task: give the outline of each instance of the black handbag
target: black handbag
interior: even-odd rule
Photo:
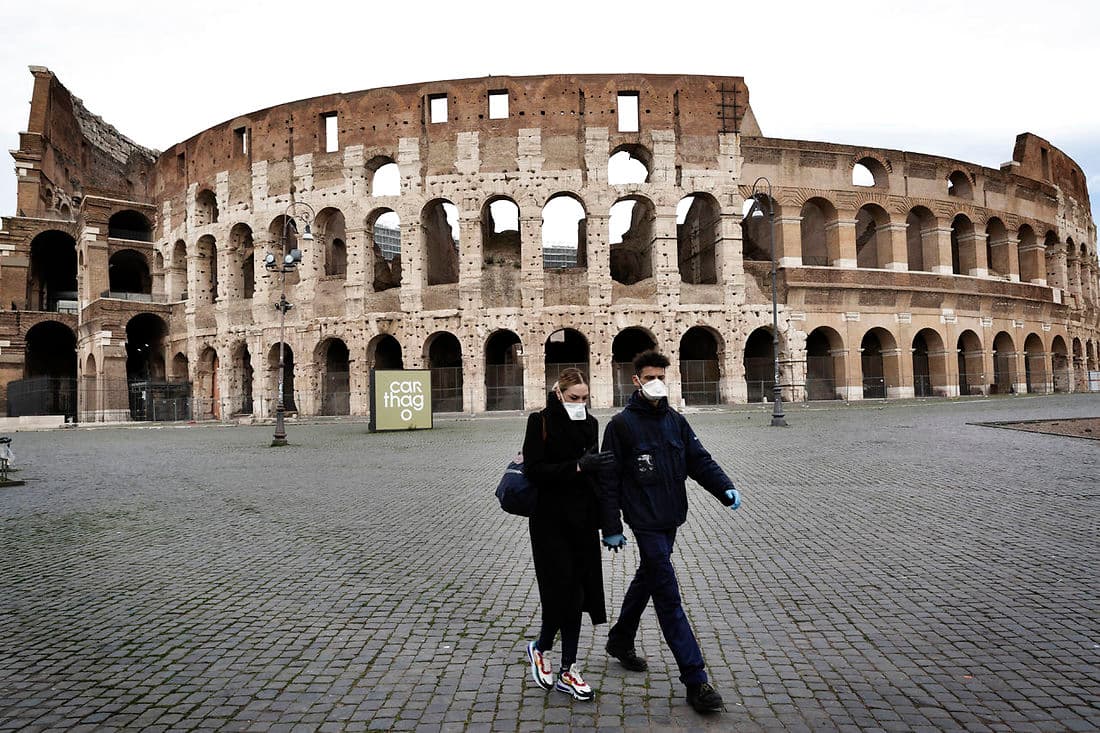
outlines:
[[[523,471],[523,455],[521,451],[508,464],[495,492],[501,507],[507,513],[530,518],[534,513],[537,505],[538,491],[536,486],[528,480]],[[546,440],[546,429],[545,416],[542,416],[542,437],[544,444]]]

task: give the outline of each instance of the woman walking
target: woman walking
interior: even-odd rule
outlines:
[[[529,523],[535,568],[542,610],[542,623],[539,638],[526,646],[533,680],[544,689],[554,688],[579,700],[591,700],[595,693],[575,668],[582,616],[587,611],[594,626],[606,622],[599,533],[600,516],[598,492],[600,470],[612,467],[612,454],[598,452],[598,423],[587,411],[589,388],[580,369],[566,368],[548,395],[546,408],[529,416],[523,448],[525,476],[538,488],[538,503]],[[561,666],[556,681],[548,655],[560,631],[562,644]]]

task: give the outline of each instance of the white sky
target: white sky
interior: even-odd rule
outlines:
[[[471,2],[445,4],[300,2],[242,0],[163,4],[142,0],[4,2],[0,12],[0,139],[6,150],[18,148],[18,133],[26,128],[32,81],[27,65],[48,66],[87,107],[139,143],[162,150],[213,125],[250,111],[306,97],[414,82],[495,75],[634,72],[744,75],[764,135],[903,149],[947,156],[994,167],[1010,159],[1016,133],[1031,130],[1067,152],[1085,169],[1094,200],[1100,200],[1100,95],[1097,91],[1099,4],[1088,0],[866,1],[673,4],[643,0],[627,4],[559,0],[553,3]],[[11,158],[0,171],[0,215],[15,213],[15,180]]]

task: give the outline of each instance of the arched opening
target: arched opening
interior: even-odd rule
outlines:
[[[885,399],[887,395],[887,388],[882,339],[880,337],[880,329],[873,329],[865,334],[861,342],[862,386],[864,399]]]
[[[404,369],[402,350],[400,342],[393,335],[385,334],[376,338],[373,343],[372,358],[373,368],[377,370],[399,370]]]
[[[1046,372],[1046,365],[1047,361],[1041,338],[1036,334],[1032,333],[1025,339],[1024,350],[1025,378],[1027,393],[1048,393],[1048,376]]]
[[[930,397],[945,393],[947,388],[946,355],[942,339],[938,333],[930,329],[923,329],[915,335],[912,344],[912,361],[914,396],[919,397]]]
[[[280,379],[282,380],[282,391],[284,411],[288,413],[297,413],[295,394],[295,363],[294,352],[289,344],[282,343],[284,368],[281,372],[279,368],[280,344],[276,343],[269,350],[267,360],[268,380],[268,393],[272,395],[269,414],[275,414],[278,402]]]
[[[240,341],[232,350],[231,372],[229,376],[232,403],[231,410],[232,414],[247,415],[252,414],[254,409],[253,400],[253,386],[254,370],[249,350],[246,343]]]
[[[681,338],[679,346],[681,393],[685,405],[714,405],[721,404],[720,382],[721,374],[720,358],[721,348],[717,335],[708,327],[696,326],[687,330]]]
[[[907,252],[908,270],[913,271],[930,271],[936,260],[936,219],[932,212],[924,207],[915,207],[908,213],[906,221]]]
[[[216,196],[210,189],[201,189],[196,195],[194,218],[194,226],[199,227],[218,222],[219,211]]]
[[[801,210],[800,234],[802,265],[807,266],[828,266],[830,262],[828,244],[829,239],[828,228],[834,226],[838,216],[835,207],[826,199],[814,197],[806,201]]]
[[[139,212],[132,210],[122,210],[112,215],[108,222],[108,234],[109,238],[146,242],[152,242],[152,226],[147,218]]]
[[[858,210],[856,216],[856,236],[857,268],[883,268],[889,259],[889,235],[886,229],[889,223],[889,215],[882,207],[869,203]]]
[[[200,305],[214,302],[218,295],[217,249],[214,237],[210,235],[203,235],[198,241],[196,247],[198,256],[195,262],[195,281],[197,285],[197,291],[195,295],[195,302]]]
[[[952,219],[951,237],[952,274],[973,275],[977,273],[979,260],[978,247],[973,224],[966,215],[960,214]]]
[[[843,341],[838,332],[828,327],[818,327],[808,335],[806,345],[806,392],[808,400],[826,400],[839,399],[841,395],[840,385],[844,383],[846,370]]]
[[[109,281],[109,291],[112,297],[134,294],[151,294],[152,280],[147,262],[144,255],[132,249],[123,249],[110,256],[108,267]]]
[[[222,411],[219,378],[220,360],[216,351],[213,347],[207,346],[200,352],[196,376],[195,415],[196,419],[221,419]]]
[[[987,222],[986,229],[986,240],[988,271],[990,276],[1006,278],[1013,274],[1007,229],[1001,219],[992,216]]]
[[[128,399],[131,420],[153,420],[178,419],[179,406],[170,401],[180,396],[166,386],[165,345],[168,329],[166,322],[159,315],[144,313],[131,317],[126,326],[126,368]]]
[[[748,402],[761,402],[768,401],[774,393],[774,363],[773,336],[770,328],[761,327],[754,330],[747,339],[743,359]]]
[[[585,209],[579,200],[570,194],[557,194],[548,200],[542,211],[541,242],[544,269],[560,269],[576,267],[587,267],[586,227],[587,222]]]
[[[756,200],[749,198],[744,201],[742,209],[742,255],[744,260],[755,261],[771,261],[772,245],[772,221],[771,212],[778,216],[776,202],[765,194],[758,194]]]
[[[967,199],[973,198],[972,189],[972,185],[969,177],[963,171],[954,171],[947,177],[947,192],[949,196]]]
[[[101,403],[99,392],[97,364],[94,354],[88,354],[84,367],[82,396],[80,400],[80,409],[81,415],[78,419],[82,422],[91,422],[97,419]]]
[[[608,183],[612,185],[631,184],[640,184],[648,182],[650,173],[650,163],[651,157],[643,147],[636,145],[625,145],[617,148],[608,161]]]
[[[429,337],[427,344],[427,363],[431,373],[432,391],[432,411],[443,412],[461,412],[463,408],[463,365],[461,344],[456,336],[448,332],[439,332]]]
[[[862,187],[886,187],[888,180],[888,172],[881,162],[875,158],[868,156],[861,159],[853,165],[851,182],[853,186]]]
[[[31,327],[25,335],[25,350],[22,379],[9,382],[7,387],[8,415],[12,417],[35,415],[63,415],[75,418],[77,406],[77,370],[76,335],[67,325],[54,321],[43,321]]]
[[[1016,356],[1014,342],[1009,333],[1001,331],[994,339],[993,348],[994,378],[992,392],[999,394],[1010,394],[1015,392],[1015,360]]]
[[[720,208],[716,200],[710,194],[692,194],[680,200],[677,209],[677,256],[679,273],[682,282],[690,284],[717,284],[717,250],[721,234],[720,225],[721,219]]]
[[[1041,277],[1037,264],[1037,262],[1046,258],[1038,258],[1034,256],[1034,250],[1038,246],[1035,232],[1029,225],[1025,224],[1019,228],[1018,243],[1018,258],[1020,269],[1020,278],[1022,282],[1029,283],[1036,279]]]
[[[652,247],[655,240],[655,215],[652,203],[643,197],[631,197],[617,201],[611,206],[609,214],[610,270],[613,281],[625,285],[631,285],[653,277]]]
[[[519,337],[513,332],[506,330],[497,330],[487,338],[485,349],[486,371],[486,409],[490,411],[509,410],[519,410],[524,408],[523,381],[522,348]]]
[[[42,311],[76,313],[78,309],[77,261],[76,242],[69,234],[54,230],[39,233],[31,242],[29,277],[27,285],[26,309]]]
[[[482,210],[482,235],[483,257],[485,265],[496,265],[506,268],[518,269],[521,265],[521,236],[519,224],[520,211],[518,206],[511,198],[498,197],[488,200]]]
[[[350,414],[350,352],[344,341],[338,338],[332,338],[324,340],[318,350],[317,368],[320,373],[321,389],[321,407],[320,414],[330,416]]]
[[[286,255],[297,249],[301,249],[299,241],[298,222],[292,217],[282,214],[274,218],[268,228],[270,247],[269,253],[276,255],[277,261],[281,261]],[[284,275],[286,285],[291,286],[298,284],[300,280],[300,267],[296,267]]]
[[[230,245],[233,255],[231,259],[235,264],[225,288],[227,296],[232,299],[237,298],[249,299],[253,298],[255,290],[255,250],[252,231],[248,225],[239,223],[234,226],[230,233]]]
[[[586,338],[578,331],[570,328],[555,330],[548,337],[545,343],[545,384],[548,391],[562,370],[570,367],[579,369],[587,379],[590,373],[589,364],[589,345]]]
[[[959,337],[956,344],[957,352],[957,363],[959,379],[959,395],[979,395],[985,392],[986,377],[984,370],[984,355],[980,338],[972,330],[965,330]]]
[[[314,234],[323,243],[324,257],[324,271],[326,276],[342,277],[346,276],[347,266],[346,227],[344,215],[339,209],[326,207],[316,215]]]
[[[367,163],[367,171],[370,178],[370,195],[374,197],[397,196],[401,195],[401,182],[399,166],[392,159],[386,156],[377,156]]]
[[[188,280],[187,276],[188,266],[186,243],[182,240],[176,240],[172,250],[168,276],[170,293],[174,300],[181,301],[188,299]]]
[[[189,362],[188,356],[181,352],[177,352],[172,361],[172,369],[170,377],[173,381],[190,381]]]
[[[421,217],[422,242],[426,281],[427,286],[457,283],[459,276],[459,242],[460,238],[458,214],[458,208],[451,202],[444,199],[438,199],[428,203],[423,209]]]
[[[614,394],[614,406],[620,407],[626,404],[634,390],[633,379],[633,359],[641,352],[656,348],[656,343],[651,334],[647,330],[637,327],[629,327],[617,334],[612,343],[613,378]]]
[[[399,215],[390,209],[383,209],[374,213],[368,220],[367,230],[371,232],[374,268],[372,287],[376,293],[401,286],[402,273],[401,252],[401,227]]]
[[[1060,335],[1053,338],[1051,346],[1051,371],[1053,378],[1053,388],[1055,392],[1073,392],[1073,374],[1067,346],[1065,341]]]

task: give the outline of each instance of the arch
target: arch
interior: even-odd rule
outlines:
[[[800,234],[802,261],[803,266],[828,266],[830,262],[829,253],[830,229],[835,238],[835,223],[838,217],[836,208],[829,200],[819,197],[812,197],[804,203],[800,212]]]
[[[319,377],[321,397],[321,405],[320,414],[330,416],[350,414],[350,352],[345,342],[341,338],[330,337],[320,342],[315,352],[315,367]]]
[[[853,186],[862,187],[869,187],[886,188],[888,183],[888,172],[882,162],[871,156],[866,156],[861,158],[853,164],[851,182]]]
[[[432,396],[432,410],[440,412],[461,412],[463,408],[463,363],[461,342],[453,333],[440,331],[429,336],[425,343],[424,355],[427,365],[431,372]]]
[[[110,256],[108,266],[109,293],[151,295],[152,281],[150,270],[145,255],[132,249],[124,249],[116,252]]]
[[[298,226],[297,220],[282,213],[274,218],[268,226],[268,232],[270,245],[280,260],[295,249],[300,249]],[[299,268],[296,267],[284,275],[287,285],[296,285],[300,280]]]
[[[78,418],[82,422],[95,421],[99,415],[101,400],[99,392],[97,362],[94,354],[89,353],[85,361],[82,374],[83,380],[81,395],[79,402],[81,416]]]
[[[401,241],[401,224],[399,215],[391,209],[384,208],[373,211],[367,219],[366,228],[371,234],[374,267],[372,287],[376,293],[401,286],[402,274]]]
[[[744,349],[743,360],[748,402],[768,402],[774,393],[775,375],[773,333],[770,327],[759,327],[750,333]]]
[[[1051,342],[1050,353],[1051,372],[1054,392],[1072,392],[1074,383],[1072,366],[1067,345],[1064,338],[1060,335],[1055,335]]]
[[[1008,277],[1015,273],[1008,244],[1009,238],[1008,231],[1002,220],[997,217],[990,217],[986,224],[986,240],[988,272],[991,277]]]
[[[686,331],[680,339],[679,350],[679,362],[682,399],[686,405],[717,405],[722,403],[720,384],[722,370],[721,357],[723,352],[722,339],[711,327],[695,326]]]
[[[194,226],[199,227],[218,222],[219,212],[216,196],[213,191],[203,188],[196,193],[194,215]]]
[[[1049,392],[1048,384],[1049,378],[1046,367],[1047,360],[1041,337],[1035,333],[1031,333],[1025,338],[1024,349],[1025,380],[1027,393],[1045,393]]]
[[[634,372],[632,361],[637,354],[650,349],[655,349],[657,345],[653,334],[647,329],[640,327],[628,327],[619,332],[612,341],[612,356],[614,396],[614,406],[620,407],[625,405],[634,390],[632,378]]]
[[[167,323],[160,316],[149,313],[141,313],[132,317],[126,324],[126,370],[128,383],[165,381],[165,342],[168,332]]]
[[[172,249],[168,275],[170,294],[174,300],[186,300],[188,296],[188,264],[186,243],[182,240],[177,240]]]
[[[718,280],[717,252],[721,238],[721,209],[716,199],[708,193],[693,193],[681,199],[677,207],[677,257],[679,274],[682,282],[692,284],[716,284]]]
[[[543,264],[544,269],[557,269],[575,267],[587,267],[587,213],[580,199],[569,193],[557,193],[549,198],[542,209],[541,239]]]
[[[900,386],[900,374],[896,341],[892,333],[881,327],[875,327],[866,332],[861,341],[861,359],[863,394],[864,399],[885,398],[889,396],[891,389]]]
[[[907,253],[908,271],[930,271],[937,260],[936,223],[935,215],[928,209],[922,206],[912,207],[906,218]]]
[[[146,242],[152,242],[152,225],[144,215],[132,209],[126,209],[114,213],[108,220],[108,234],[109,238]]]
[[[235,263],[225,288],[227,297],[249,299],[254,298],[255,288],[255,249],[252,230],[247,224],[237,223],[230,231],[230,245]]]
[[[882,268],[889,260],[889,232],[884,231],[889,224],[889,215],[882,207],[876,204],[865,204],[856,212],[856,234],[857,268]]]
[[[1020,270],[1020,280],[1025,283],[1031,282],[1041,276],[1038,267],[1037,260],[1046,258],[1037,258],[1030,254],[1038,245],[1036,234],[1030,225],[1024,223],[1020,228],[1018,234],[1018,259]]]
[[[30,243],[30,266],[28,270],[27,293],[23,307],[33,310],[56,312],[76,312],[79,304],[77,273],[77,248],[75,239],[68,233],[56,230],[47,230],[35,236]]]
[[[220,390],[219,379],[220,360],[217,351],[213,346],[207,345],[200,352],[197,366],[194,402],[195,406],[195,418],[200,420],[207,419],[212,419],[216,420],[221,418]]]
[[[1014,341],[1009,333],[1001,331],[994,337],[993,346],[993,361],[994,371],[992,389],[992,393],[1007,394],[1015,393],[1016,375],[1015,361],[1016,353]]]
[[[972,221],[965,214],[958,214],[953,218],[951,226],[951,243],[952,273],[958,275],[977,275],[985,269],[980,266],[985,254],[985,248],[984,243],[979,243]]]
[[[960,170],[955,170],[947,178],[947,195],[968,200],[973,198],[973,187],[970,177],[964,172]]]
[[[171,379],[179,381],[190,381],[189,362],[187,355],[181,352],[177,352],[173,358],[172,363]]]
[[[590,377],[589,354],[589,344],[587,338],[580,332],[571,328],[564,328],[551,332],[544,343],[545,384],[548,391],[563,369],[572,367],[580,370],[585,376],[586,380]]]
[[[986,381],[984,353],[980,337],[973,331],[968,329],[962,332],[959,336],[956,343],[957,357],[957,368],[959,380],[959,395],[979,395],[984,393]]]
[[[346,229],[345,216],[339,208],[327,207],[319,211],[314,221],[314,232],[317,239],[323,244],[324,262],[324,272],[326,276],[341,277],[346,277],[347,267]]]
[[[642,196],[630,196],[618,200],[611,207],[609,213],[610,271],[613,280],[624,285],[631,285],[653,277],[653,244],[655,240],[655,208],[650,200]]]
[[[808,400],[824,400],[841,399],[842,389],[846,384],[846,352],[842,338],[836,330],[827,326],[820,326],[811,331],[807,336],[806,347],[806,394]]]
[[[459,247],[460,233],[457,207],[448,199],[434,199],[426,204],[421,213],[422,250],[424,262],[425,280],[427,286],[457,283],[459,276]]]
[[[521,264],[521,252],[520,209],[514,200],[505,196],[495,196],[488,199],[482,207],[481,224],[483,259],[486,264],[510,265],[518,268]]]
[[[246,342],[240,341],[231,349],[231,364],[229,378],[229,387],[232,401],[231,414],[248,415],[254,413],[253,392],[254,369],[251,356]]]
[[[485,343],[485,369],[486,407],[487,411],[512,410],[519,410],[524,408],[523,388],[524,382],[522,358],[522,344],[520,338],[511,330],[499,329],[490,334]]]
[[[269,414],[275,414],[278,405],[280,380],[281,378],[284,413],[297,413],[295,385],[295,357],[293,348],[284,342],[277,342],[270,347],[267,356],[267,393],[272,395]],[[282,352],[283,370],[279,369],[280,350]]]
[[[765,194],[757,194],[757,199],[746,198],[742,207],[742,256],[744,260],[765,261],[771,261],[772,245],[772,213],[778,218],[779,214],[776,201]]]
[[[197,286],[193,298],[198,305],[213,303],[218,295],[218,269],[216,241],[212,235],[207,234],[200,237],[196,245],[196,252],[194,280]]]
[[[390,156],[376,156],[367,163],[366,168],[370,181],[370,195],[374,197],[401,196],[401,176],[398,164]]]
[[[404,369],[402,347],[397,338],[390,334],[382,334],[375,337],[368,346],[368,352],[372,368],[380,370],[399,370]]]
[[[607,170],[608,184],[615,185],[641,184],[648,183],[652,168],[652,155],[644,146],[636,144],[626,144],[616,147],[608,159]]]
[[[7,391],[8,415],[14,417],[32,415],[58,415],[75,416],[77,411],[77,372],[76,335],[70,327],[57,321],[45,320],[33,325],[24,336],[25,349],[22,379],[9,382]]]
[[[926,328],[915,334],[912,343],[912,365],[914,396],[919,397],[945,396],[948,392],[948,372],[947,355],[942,337],[934,329]]]

